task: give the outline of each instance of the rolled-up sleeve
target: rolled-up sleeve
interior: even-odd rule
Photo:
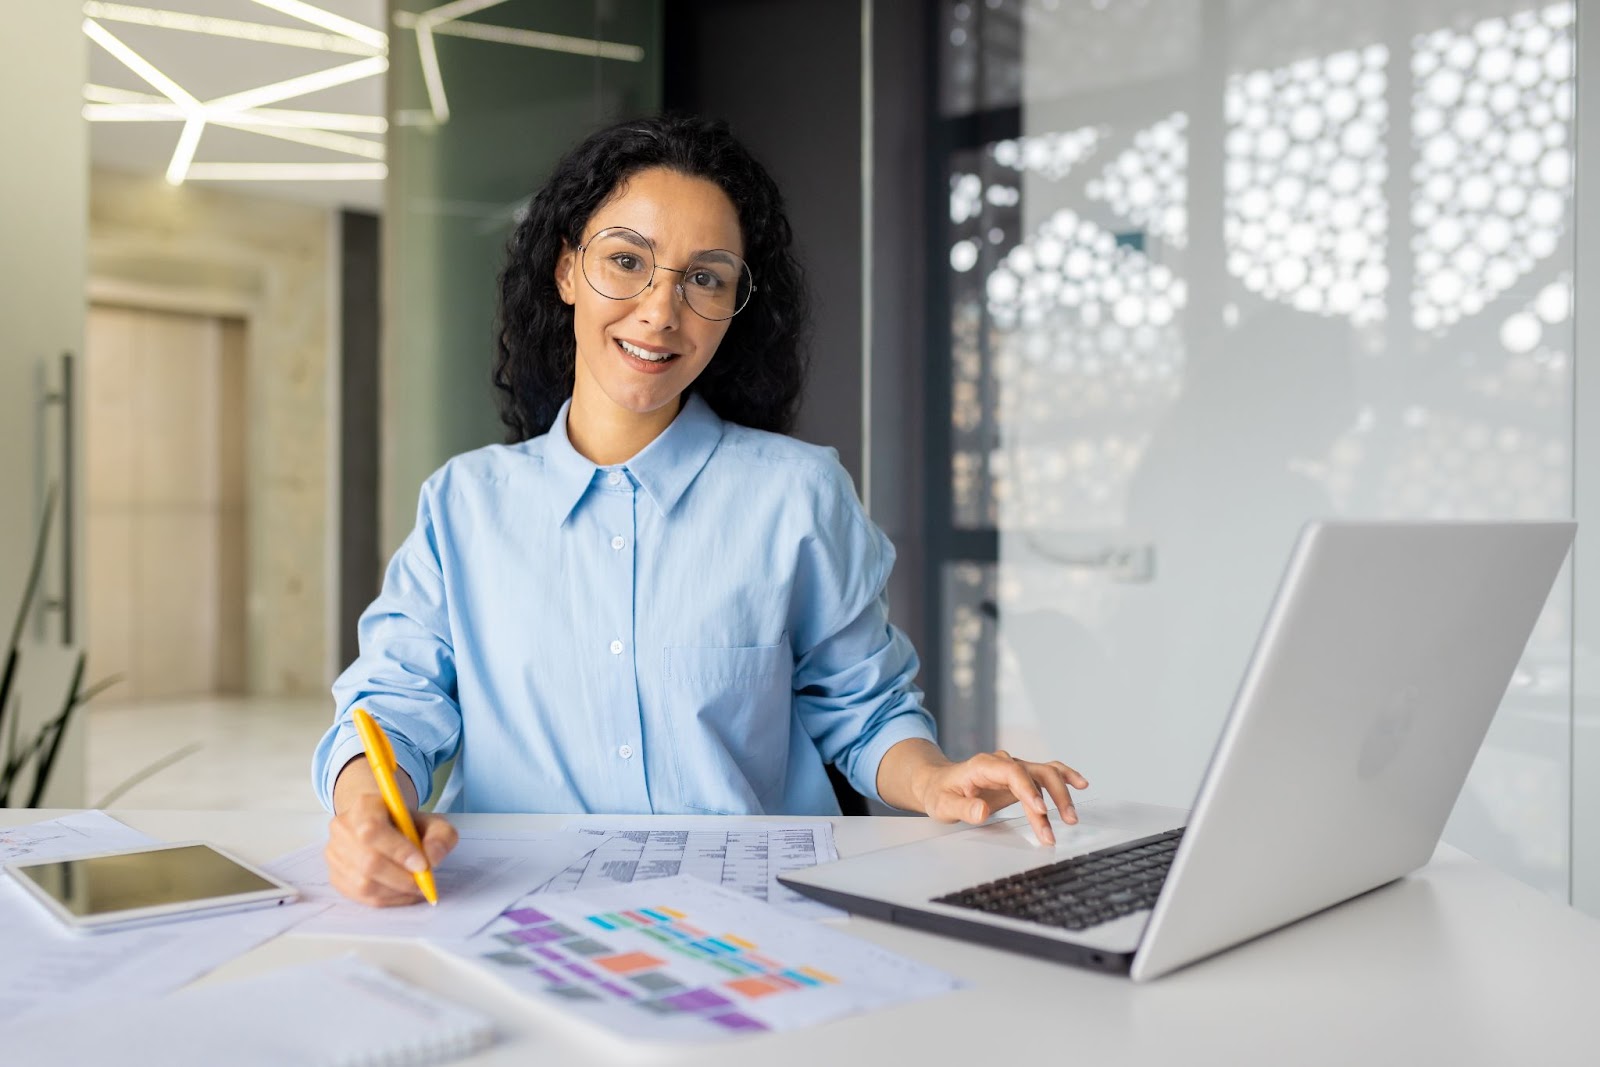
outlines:
[[[923,706],[923,693],[914,683],[920,662],[908,638],[889,622],[886,587],[896,554],[885,535],[864,515],[844,470],[837,467],[818,502],[818,528],[806,542],[797,568],[790,623],[796,654],[795,709],[825,762],[834,763],[861,794],[881,802],[876,783],[879,765],[890,747],[911,737],[935,741],[934,721]]]
[[[433,773],[460,746],[461,720],[446,586],[439,553],[432,499],[436,478],[423,488],[416,527],[389,562],[381,593],[358,620],[359,656],[334,683],[335,722],[314,751],[312,781],[324,808],[333,811],[333,786],[346,763],[364,751],[350,715],[353,707],[364,707],[387,731],[398,763],[411,778],[421,802],[430,798]]]

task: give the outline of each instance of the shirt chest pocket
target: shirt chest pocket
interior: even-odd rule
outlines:
[[[664,650],[664,677],[672,739],[683,802],[688,809],[730,814],[761,813],[767,800],[781,795],[788,758],[793,698],[793,656],[787,641],[773,645],[746,647],[671,647]]]

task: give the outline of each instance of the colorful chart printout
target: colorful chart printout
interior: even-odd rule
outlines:
[[[957,989],[960,983],[948,975],[832,929],[793,917],[741,894],[688,877],[676,877],[634,886],[524,898],[476,937],[451,947],[517,988],[556,1002],[611,1030],[632,1038],[702,1040],[793,1028],[860,1011]]]

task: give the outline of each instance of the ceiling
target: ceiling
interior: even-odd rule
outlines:
[[[93,165],[270,196],[376,211],[381,209],[384,135],[385,0],[253,0],[138,0],[126,4],[89,0],[84,4],[88,55],[86,103]],[[313,83],[263,88],[311,75]],[[240,164],[267,164],[269,169],[241,170]],[[318,88],[316,82],[338,80],[345,83]]]

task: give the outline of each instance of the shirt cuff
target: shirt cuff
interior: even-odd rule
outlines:
[[[881,763],[890,748],[904,740],[918,738],[937,744],[930,717],[923,709],[901,713],[884,723],[865,746],[855,761],[856,769],[870,772],[870,776],[862,775],[863,781],[851,781],[856,789],[871,800],[889,807],[879,794],[876,784]]]
[[[335,740],[325,767],[321,784],[321,801],[328,812],[334,812],[333,791],[339,774],[350,760],[365,754],[365,748],[353,725],[347,722],[339,725],[340,736]],[[390,733],[390,740],[399,768],[409,776],[417,794],[419,806],[427,801],[431,795],[432,775],[428,772],[426,763],[410,744]]]

